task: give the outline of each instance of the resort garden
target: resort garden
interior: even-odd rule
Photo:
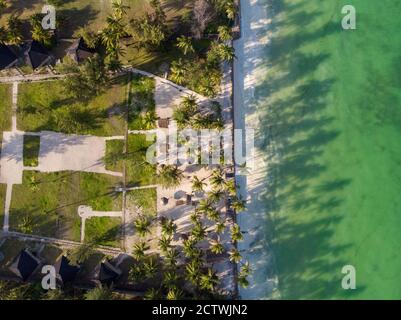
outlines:
[[[63,251],[71,263],[82,267],[81,278],[89,277],[96,266],[111,263],[116,274],[116,283],[136,292],[142,292],[145,299],[213,298],[235,293],[235,289],[220,290],[220,279],[214,267],[218,265],[224,270],[234,270],[239,264],[239,273],[232,272],[232,280],[246,287],[250,269],[236,247],[243,237],[234,215],[245,210],[245,201],[237,197],[237,187],[232,175],[228,179],[229,166],[205,167],[197,163],[192,173],[176,165],[147,163],[146,154],[157,138],[146,131],[158,129],[155,95],[157,75],[193,91],[178,104],[169,106],[173,110],[171,120],[176,122],[179,128],[212,128],[222,130],[225,125],[220,104],[212,99],[206,106],[200,104],[195,94],[215,99],[220,91],[222,76],[222,64],[236,58],[231,43],[236,7],[234,1],[213,0],[181,1],[47,1],[58,7],[59,19],[56,33],[38,29],[40,1],[27,6],[20,15],[15,12],[24,1],[19,1],[3,10],[0,23],[4,24],[1,42],[16,46],[29,36],[49,51],[49,55],[61,60],[50,72],[57,77],[48,80],[19,83],[16,110],[17,131],[23,132],[23,161],[24,169],[22,183],[13,186],[9,212],[9,231],[33,236],[74,241],[83,244]],[[89,167],[79,171],[48,169],[42,161],[69,151],[70,136],[83,141],[89,137],[105,142],[104,158],[99,160],[105,167],[92,172]],[[89,299],[117,298],[108,285],[103,284],[79,297]],[[0,95],[4,96],[1,113],[11,115],[11,86],[0,86]],[[42,136],[50,134],[64,139],[56,151],[44,145]],[[103,253],[111,247],[130,256],[120,261]],[[63,54],[61,38],[71,36],[80,38]],[[19,71],[34,76],[44,73],[46,65],[34,70],[19,65]],[[77,214],[85,205],[98,214],[87,219]],[[176,199],[180,185],[186,187],[186,201]],[[182,210],[185,226],[175,221],[174,214]],[[0,204],[4,207],[6,189],[0,184]],[[132,67],[151,72],[156,76],[145,76],[133,71]],[[10,130],[10,120],[0,120],[1,130]],[[37,254],[47,261],[53,261],[47,256],[45,247]],[[0,247],[0,251],[8,251],[10,246],[8,238]],[[0,283],[3,288],[16,289],[9,283]],[[178,208],[165,209],[160,216],[160,205]],[[53,297],[67,296],[71,293],[66,290]],[[25,286],[22,296],[31,290],[29,286]],[[169,189],[169,197],[160,197],[160,192],[164,194]],[[200,172],[203,176],[197,177],[193,172]],[[80,61],[81,53],[88,55]],[[41,298],[53,298],[42,294]]]

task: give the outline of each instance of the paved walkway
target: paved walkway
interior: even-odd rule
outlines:
[[[94,211],[91,207],[87,206],[80,206],[78,209],[78,215],[80,216],[81,220],[81,242],[84,242],[85,236],[85,230],[86,220],[95,217],[103,217],[118,218],[122,218],[123,216],[123,212],[121,211],[112,211],[108,212],[98,211]]]
[[[93,136],[73,135],[69,135],[51,132],[42,132],[40,141],[39,164],[36,170],[44,172],[77,171],[99,173],[122,177],[122,173],[110,171],[105,169],[104,159],[106,152],[106,138]]]
[[[7,77],[0,77],[0,83],[5,83],[24,82],[33,82],[51,80],[55,80],[66,77],[64,76],[66,75],[55,75],[45,74],[41,75],[37,74],[34,74],[30,75],[26,75],[22,76],[22,75]]]

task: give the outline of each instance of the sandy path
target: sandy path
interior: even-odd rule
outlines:
[[[248,200],[248,211],[239,215],[238,221],[243,231],[245,231],[244,240],[239,246],[244,258],[250,262],[253,272],[250,278],[250,286],[246,289],[240,289],[240,296],[244,299],[266,299],[271,297],[277,286],[274,269],[274,261],[266,236],[268,231],[267,204],[262,200],[267,191],[267,150],[261,151],[258,147],[263,139],[265,132],[260,130],[259,119],[263,108],[262,101],[258,101],[254,89],[266,76],[266,61],[267,55],[266,50],[269,43],[269,27],[271,23],[268,14],[270,7],[266,1],[256,0],[241,0],[242,28],[242,38],[234,43],[237,57],[234,67],[234,78],[235,128],[253,128],[255,132],[255,143],[254,164],[253,168],[249,168],[247,176],[238,176],[237,180],[241,187],[241,195]]]

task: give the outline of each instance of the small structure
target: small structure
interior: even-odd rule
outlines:
[[[165,206],[169,203],[169,199],[166,197],[162,197],[161,200],[161,204]]]
[[[34,40],[30,40],[25,43],[24,50],[24,54],[26,62],[30,67],[34,70],[38,69],[46,65],[50,64],[53,59],[52,55],[49,52],[43,45],[38,42]]]
[[[80,269],[79,267],[71,265],[70,262],[67,257],[63,256],[54,264],[58,280],[64,285],[67,283],[70,283],[74,281]]]
[[[187,194],[186,197],[186,204],[188,205],[192,205],[192,195],[191,194]]]
[[[95,273],[95,280],[98,281],[103,284],[110,285],[118,280],[122,273],[122,271],[116,267],[112,265],[109,261],[103,261],[98,267]]]
[[[73,43],[66,51],[67,55],[72,58],[72,59],[78,63],[80,63],[87,59],[91,57],[96,53],[95,49],[91,48],[89,48],[82,37],[73,42]]]
[[[0,70],[2,70],[10,68],[14,66],[15,66],[18,61],[18,57],[16,55],[9,47],[4,44],[0,43]]]
[[[14,260],[10,267],[9,268],[13,273],[23,281],[26,282],[36,271],[39,268],[41,261],[37,258],[31,253],[26,249],[25,249],[20,252],[20,253]]]
[[[163,119],[159,119],[158,122],[158,127],[161,128],[165,128],[165,129],[169,128],[170,121],[169,118],[165,118]]]

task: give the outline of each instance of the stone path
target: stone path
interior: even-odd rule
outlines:
[[[85,236],[85,230],[86,220],[95,217],[106,217],[117,218],[121,218],[123,217],[123,213],[122,211],[118,211],[112,212],[113,211],[108,212],[94,211],[91,207],[87,206],[80,206],[78,209],[78,215],[80,216],[81,220],[81,242],[84,242]]]
[[[111,175],[113,176],[122,177],[122,173],[107,170],[104,163],[104,157],[106,153],[106,139],[101,137],[77,135],[68,135],[60,133],[50,132],[42,132],[40,141],[39,164],[35,170],[43,172],[77,171],[98,173]]]

